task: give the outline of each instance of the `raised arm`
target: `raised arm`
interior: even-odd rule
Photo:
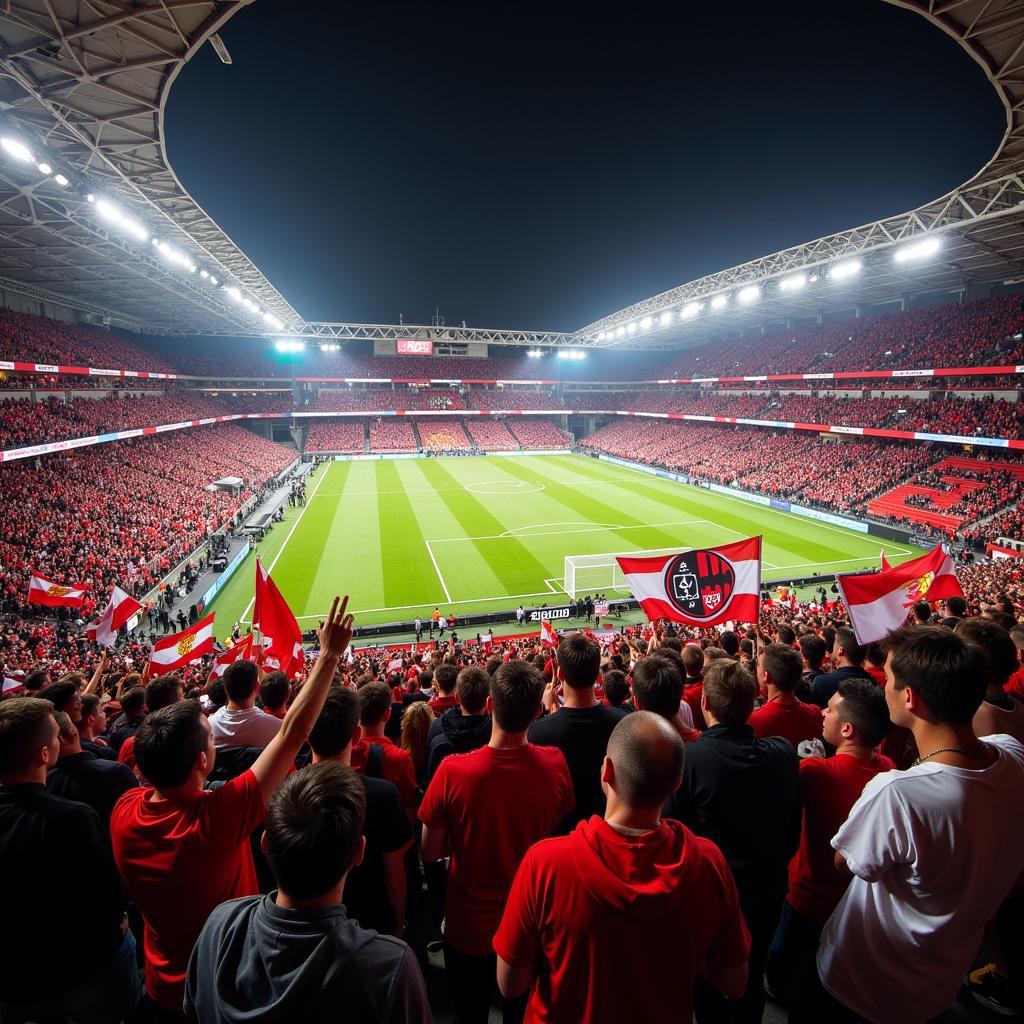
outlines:
[[[108,649],[104,647],[100,658],[88,683],[82,692],[82,696],[99,692],[99,686],[108,664]]]
[[[318,630],[320,654],[305,684],[299,692],[282,722],[280,730],[267,746],[252,767],[266,803],[291,769],[296,755],[307,738],[322,709],[338,663],[352,636],[353,616],[345,613],[349,599],[347,595],[342,599],[335,597],[329,614]]]

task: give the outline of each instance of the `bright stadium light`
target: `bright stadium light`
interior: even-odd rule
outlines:
[[[242,297],[240,290],[237,287],[231,286],[225,286],[224,290],[233,301],[241,303]]]
[[[146,241],[149,237],[147,230],[140,224],[136,221],[130,218],[124,218],[121,223],[121,227],[141,241]]]
[[[806,286],[808,282],[808,278],[807,274],[800,272],[784,278],[779,281],[779,290],[786,292],[790,292],[799,290]]]
[[[597,336],[597,340],[602,342],[605,338],[605,332],[600,332]]]
[[[713,298],[710,304],[713,309],[720,309],[725,307],[728,302],[728,296],[724,295],[718,295]]]
[[[670,323],[673,317],[673,312],[670,310],[666,310],[661,314],[659,318],[659,322],[663,325]]]
[[[894,262],[901,263],[929,258],[937,253],[941,247],[941,240],[936,237],[930,237],[904,246],[894,252]]]
[[[636,322],[627,325],[626,331],[630,335],[635,334],[637,329]]]
[[[737,294],[737,298],[740,303],[747,304],[754,302],[761,296],[761,288],[757,285],[750,285],[740,290]]]
[[[296,353],[304,351],[306,345],[300,340],[295,339],[291,340],[280,340],[274,343],[276,351],[283,353]]]
[[[216,286],[219,282],[215,276],[211,274],[209,280],[212,285]]]
[[[643,330],[649,330],[653,325],[653,318],[650,316],[645,316],[640,322],[640,328]]]
[[[37,164],[38,169],[42,174],[46,175],[50,175],[54,172],[52,166],[44,161]]]
[[[616,336],[620,338],[624,337],[626,332],[625,327],[619,326],[616,330]]]
[[[209,276],[209,272],[204,269],[199,271],[200,277],[206,280]]]
[[[862,270],[862,262],[858,259],[850,259],[833,264],[828,275],[834,280],[844,280],[855,276]]]
[[[0,146],[10,155],[18,160],[26,162],[33,162],[33,157],[31,151],[25,144],[18,140],[4,135],[0,140]]]
[[[683,307],[680,314],[683,319],[690,319],[696,316],[699,312],[701,308],[701,304],[698,302],[690,302]]]
[[[97,212],[105,219],[119,224],[123,218],[122,212],[112,204],[105,200],[99,199],[95,204]]]
[[[69,183],[69,179],[64,175],[58,172],[54,177],[55,182],[62,187],[67,187]]]

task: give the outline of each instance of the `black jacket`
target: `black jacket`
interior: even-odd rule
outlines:
[[[491,717],[487,715],[462,715],[460,708],[456,706],[445,712],[432,724],[427,757],[427,781],[432,778],[441,762],[446,756],[456,753],[466,753],[480,748],[488,743],[491,735]]]

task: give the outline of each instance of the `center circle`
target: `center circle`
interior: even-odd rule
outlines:
[[[472,493],[493,494],[502,494],[506,495],[532,493],[543,490],[545,485],[538,483],[531,483],[523,481],[488,480],[464,485],[464,489]]]

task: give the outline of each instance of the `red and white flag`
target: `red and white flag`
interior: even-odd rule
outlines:
[[[214,644],[213,627],[215,611],[185,630],[157,641],[150,655],[150,664],[152,669],[162,674],[172,672],[185,667],[205,655],[212,653]]]
[[[557,633],[548,620],[541,620],[540,627],[540,641],[542,646],[556,648],[559,642]]]
[[[110,648],[114,646],[120,629],[137,613],[142,610],[143,605],[115,585],[107,605],[97,622],[89,625],[86,630],[87,636],[98,644]]]
[[[880,551],[880,570],[888,570],[892,568],[886,557],[884,549]]]
[[[11,677],[4,676],[2,686],[2,694],[16,693],[24,688],[23,680]]]
[[[860,643],[865,644],[883,639],[887,634],[905,623],[915,603],[921,600],[932,602],[953,596],[964,596],[956,576],[951,555],[941,544],[924,556],[874,574],[842,574],[837,577],[837,583]]]
[[[51,607],[81,607],[89,587],[84,584],[61,585],[54,582],[33,572],[30,581],[27,599],[28,603],[34,603]]]
[[[292,679],[304,671],[304,662],[301,630],[293,614],[271,577],[257,559],[253,626],[261,631],[262,637],[260,663],[265,670],[281,670]]]
[[[223,675],[228,666],[238,660],[245,660],[250,657],[253,640],[252,634],[248,634],[224,652],[216,656],[208,678],[209,682]]]
[[[617,557],[630,592],[639,601],[650,622],[662,618],[697,626],[714,626],[730,620],[751,623],[758,622],[761,573],[761,536],[716,547],[653,557]]]

